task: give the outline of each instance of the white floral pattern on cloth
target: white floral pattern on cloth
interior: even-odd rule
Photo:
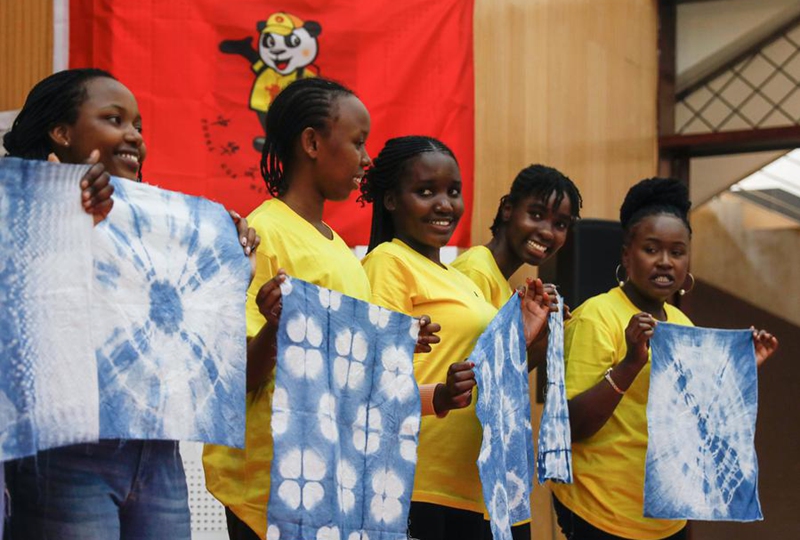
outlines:
[[[652,351],[650,385],[647,409],[648,431],[644,494],[644,516],[655,518],[742,521],[763,520],[757,491],[758,467],[754,443],[757,408],[757,371],[752,332],[748,330],[718,330],[659,323],[650,342]]]
[[[100,438],[157,439],[187,440],[241,447],[244,440],[244,408],[246,349],[243,300],[250,275],[250,265],[243,252],[235,226],[225,208],[208,200],[113,177],[115,191],[113,212],[93,230],[94,284],[92,311],[101,402]]]
[[[115,207],[107,219],[95,228],[80,204],[78,184],[87,167],[3,158],[0,162],[0,323],[0,373],[11,375],[0,377],[0,460],[29,456],[40,450],[104,438],[179,439],[242,446],[244,433],[245,335],[243,300],[250,270],[229,216],[222,207],[211,202],[115,178]]]
[[[479,338],[470,357],[474,363],[478,392],[476,411],[483,429],[483,439],[477,463],[482,484],[483,495],[490,517],[492,533],[495,540],[511,540],[511,524],[530,519],[530,494],[534,471],[534,462],[526,354],[519,297],[515,294],[502,308]]]
[[[558,311],[549,315],[549,331],[546,361],[547,384],[545,394],[545,404],[541,419],[538,440],[537,465],[537,477],[540,484],[548,480],[571,484],[573,480],[572,472],[571,434],[565,384],[563,298],[557,294]]]
[[[398,540],[406,538],[407,518],[413,485],[420,420],[420,396],[413,374],[413,356],[419,325],[413,318],[290,277],[281,287],[283,293],[272,422],[274,454],[267,519],[269,540],[304,539],[335,540]]]

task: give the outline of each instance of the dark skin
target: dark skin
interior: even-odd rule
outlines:
[[[287,171],[288,189],[278,198],[316,228],[325,238],[333,239],[333,231],[322,221],[324,205],[327,200],[346,200],[353,190],[358,188],[367,168],[373,164],[364,146],[370,130],[369,113],[359,99],[351,95],[337,98],[333,105],[331,118],[326,126],[320,130],[309,127],[303,130],[294,145],[291,170]],[[277,275],[262,286],[256,296],[256,303],[267,322],[257,334],[248,341],[247,391],[256,390],[268,381],[274,372],[277,352],[277,332],[281,310],[281,297],[280,284],[286,280],[285,269],[279,269]],[[420,328],[416,352],[429,352],[434,344],[440,339],[436,334],[440,329],[439,325],[431,322],[429,317],[423,315],[420,319]]]
[[[623,360],[614,367],[611,375],[616,385],[624,392],[628,389],[648,362],[649,341],[659,321],[668,320],[664,304],[682,287],[688,274],[690,235],[684,223],[677,217],[667,214],[646,216],[634,226],[623,248],[622,263],[629,278],[622,287],[623,291],[640,312],[632,316],[625,330],[627,352]],[[622,398],[605,379],[601,378],[597,384],[568,401],[572,439],[577,441],[590,437],[599,431],[611,417]],[[753,335],[758,367],[778,348],[778,339],[765,331],[753,331]]]
[[[524,264],[537,266],[553,256],[565,243],[570,226],[573,221],[571,202],[565,196],[556,209],[555,205],[556,193],[552,192],[545,200],[534,196],[525,197],[514,204],[505,201],[501,213],[502,225],[485,247],[490,250],[503,276],[508,280]],[[545,326],[528,349],[528,371],[532,370],[545,362],[546,358],[548,328]],[[555,297],[556,291],[555,285],[545,283],[545,290],[550,297]],[[569,319],[569,308],[565,305],[565,319]],[[558,308],[555,303],[551,308],[555,312]]]
[[[397,188],[387,193],[384,198],[384,205],[391,214],[396,237],[436,264],[441,265],[440,250],[450,239],[464,211],[464,205],[461,193],[461,177],[455,160],[446,153],[436,152],[425,152],[414,158],[410,163]],[[471,402],[472,390],[476,384],[472,363],[464,361],[450,364],[445,383],[438,383],[434,392],[434,408],[438,415],[449,410],[468,406]],[[526,341],[529,345],[544,325],[549,311],[549,299],[540,280],[528,280],[528,286],[521,295]]]

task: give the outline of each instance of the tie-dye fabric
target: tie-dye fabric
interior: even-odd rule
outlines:
[[[643,514],[649,518],[750,521],[763,519],[757,492],[758,468],[754,444],[757,409],[757,379],[755,354],[751,330],[716,330],[659,323],[651,340],[652,362],[647,412],[648,438]]]
[[[492,533],[495,540],[511,540],[511,524],[531,519],[529,500],[534,471],[534,463],[526,351],[523,333],[519,296],[514,295],[502,308],[479,338],[470,359],[475,365],[475,374],[478,387],[476,409],[483,431],[482,444],[477,463],[481,479],[484,498],[490,517]]]
[[[236,230],[223,207],[207,201],[115,178],[115,208],[97,228],[81,207],[78,184],[87,167],[3,158],[0,162],[0,293],[5,299],[0,305],[0,372],[11,374],[0,378],[0,460],[33,455],[40,450],[102,438],[181,439],[241,446],[243,442],[246,346],[243,303],[250,267],[237,241]]]
[[[0,321],[0,461],[32,455],[39,450],[97,438],[99,421],[96,364],[92,355],[90,317],[91,242],[92,218],[83,211],[79,202],[79,182],[87,167],[57,165],[45,162],[3,158],[0,162]]]
[[[413,374],[413,355],[419,328],[415,319],[290,277],[282,286],[283,295],[273,407],[272,426],[274,445],[268,513],[268,539],[395,540],[406,539],[407,519],[413,485],[420,420],[420,396]]]
[[[538,440],[537,467],[538,482],[542,485],[547,479],[564,483],[572,483],[572,467],[571,434],[565,384],[563,298],[559,295],[557,299],[559,310],[549,315],[549,333],[546,362],[547,380],[545,403],[540,425]]]
[[[93,238],[94,268],[92,315],[100,393],[100,438],[115,438],[187,440],[241,447],[244,441],[246,340],[244,303],[250,270],[232,220],[223,207],[207,200],[115,178],[114,209],[97,227]]]

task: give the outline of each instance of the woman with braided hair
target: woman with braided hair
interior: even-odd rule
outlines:
[[[588,300],[575,310],[565,327],[566,384],[572,437],[574,484],[552,484],[559,524],[567,538],[575,540],[652,539],[686,539],[685,521],[643,518],[644,465],[648,438],[646,412],[650,376],[649,341],[659,320],[687,326],[693,324],[681,311],[665,301],[684,287],[688,274],[691,233],[688,214],[691,205],[686,186],[672,178],[651,178],[634,185],[627,194],[620,211],[623,234],[622,266],[628,278],[620,286]],[[757,362],[760,366],[778,347],[777,339],[763,330],[753,332]]]
[[[483,519],[485,509],[476,461],[479,453],[482,433],[471,398],[474,376],[471,370],[453,372],[451,363],[468,357],[476,341],[497,312],[471,280],[456,269],[440,261],[440,250],[450,239],[464,210],[458,164],[452,151],[439,140],[423,136],[407,136],[389,140],[376,159],[362,186],[363,199],[373,204],[372,224],[369,252],[362,262],[372,286],[373,301],[388,308],[414,316],[424,311],[441,324],[440,342],[431,353],[414,357],[415,377],[423,388],[423,408],[436,412],[439,418],[428,416],[422,420],[418,452],[417,469],[409,519],[409,536],[420,540],[479,539],[484,538]],[[525,339],[529,344],[546,323],[549,301],[540,281],[530,282],[529,292],[522,303]],[[438,393],[424,391],[425,386],[444,380],[458,380],[460,397],[470,406],[448,413],[440,407]]]

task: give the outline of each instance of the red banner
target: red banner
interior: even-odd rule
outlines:
[[[135,93],[142,113],[148,157],[143,169],[145,181],[170,189],[208,197],[246,215],[268,196],[259,169],[263,115],[276,92],[298,77],[322,75],[351,87],[365,103],[372,116],[372,131],[367,146],[374,157],[389,137],[414,134],[437,136],[450,146],[458,158],[464,183],[465,215],[451,243],[463,246],[469,245],[474,153],[474,102],[472,26],[472,0],[287,0],[284,4],[257,0],[125,0],[70,0],[70,67],[91,66],[109,70]],[[350,201],[328,205],[325,219],[351,245],[368,244],[370,207],[360,208],[354,193]]]

